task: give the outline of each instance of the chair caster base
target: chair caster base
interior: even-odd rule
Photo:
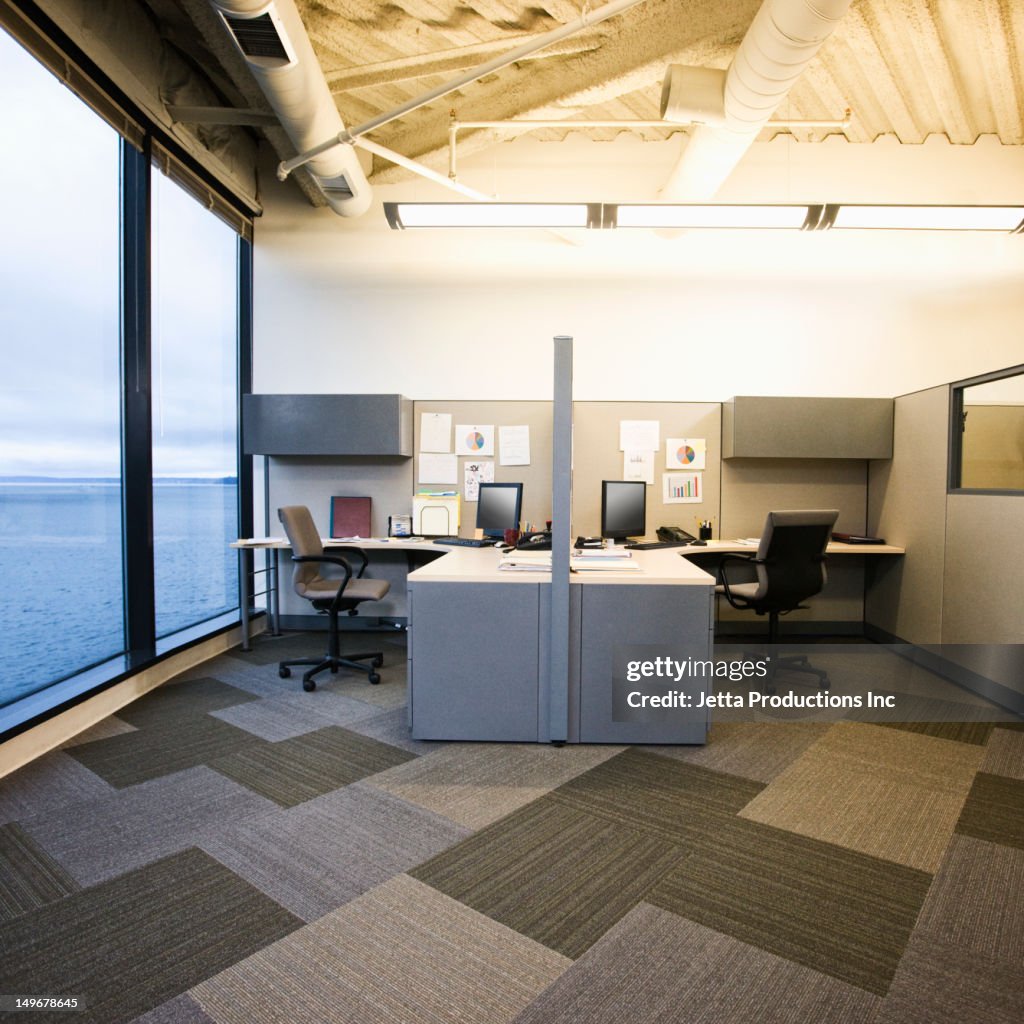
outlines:
[[[381,676],[375,672],[371,672],[368,677],[369,681],[372,685],[378,685],[381,681]]]
[[[278,674],[280,678],[290,678],[291,672],[289,668],[285,667],[280,667],[278,670]]]
[[[304,692],[312,692],[316,690],[316,682],[311,679],[304,679],[302,684]]]

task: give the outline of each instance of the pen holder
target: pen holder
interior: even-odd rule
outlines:
[[[712,539],[712,527],[710,526],[699,526],[699,539],[706,541]]]
[[[516,529],[505,529],[503,537],[506,546],[514,547],[518,544],[520,537],[520,531]]]

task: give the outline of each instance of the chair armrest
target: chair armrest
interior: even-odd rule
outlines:
[[[361,563],[355,578],[362,578],[368,564],[368,558],[365,552],[357,546],[353,545],[331,545],[329,549],[333,552],[349,552],[359,557]]]
[[[344,570],[345,575],[339,586],[331,605],[332,610],[336,611],[344,599],[344,594],[347,587],[354,574],[351,566],[345,558],[333,555],[309,556],[299,556],[293,555],[291,561],[298,563],[332,564],[340,567]],[[353,549],[361,554],[360,549]],[[364,567],[366,560],[364,555]]]
[[[731,561],[747,565],[756,565],[765,564],[765,560],[752,555],[730,554],[725,554],[720,561],[717,572],[717,580],[723,587],[724,595],[731,606],[738,608],[746,607],[737,604],[732,594],[729,581],[725,572],[725,563]]]

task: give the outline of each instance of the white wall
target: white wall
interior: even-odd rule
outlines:
[[[378,205],[357,222],[309,207],[293,187],[275,182],[269,166],[261,176],[267,214],[256,226],[255,391],[400,392],[417,399],[539,399],[551,396],[551,336],[564,332],[576,338],[575,397],[579,400],[721,400],[736,394],[893,396],[1021,362],[1023,351],[1019,326],[1024,309],[1024,237],[916,232],[797,233],[689,232],[666,238],[651,232],[582,232],[579,246],[542,231],[389,231]],[[724,188],[722,201],[815,201],[1020,202],[1024,149],[983,142],[958,148],[937,140],[920,147],[797,144],[785,139],[756,147]],[[525,139],[461,161],[461,181],[511,199],[650,200],[678,152],[677,142],[541,143]],[[447,200],[453,195],[420,180],[376,189],[378,199]]]

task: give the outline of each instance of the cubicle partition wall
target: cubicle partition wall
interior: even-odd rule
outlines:
[[[455,491],[464,497],[464,476],[467,465],[475,462],[492,463],[495,482],[522,482],[524,486],[522,518],[540,530],[551,517],[552,454],[552,403],[547,401],[446,401],[415,401],[415,439],[416,463],[412,486],[405,496],[406,512],[411,502],[411,495],[419,490]],[[458,476],[455,484],[421,479],[420,463],[422,416],[431,413],[450,415],[452,427],[452,452],[456,451],[454,432],[458,426],[482,425],[494,428],[495,450],[494,455],[458,456]],[[530,461],[528,465],[503,465],[499,434],[500,427],[525,426],[529,428]],[[463,501],[460,536],[472,537],[476,519],[476,504]]]
[[[942,386],[896,398],[894,455],[891,464],[871,464],[868,528],[907,548],[906,557],[876,567],[868,581],[865,620],[870,635],[930,647],[956,670],[964,670],[961,681],[1005,705],[1024,713],[1024,543],[1024,494],[972,494],[947,491],[950,387]]]

